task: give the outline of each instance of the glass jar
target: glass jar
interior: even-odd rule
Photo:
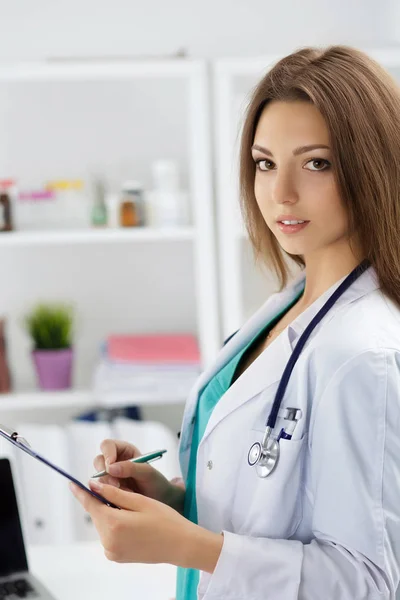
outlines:
[[[108,212],[106,203],[105,198],[105,188],[104,183],[100,180],[96,180],[95,185],[95,190],[94,201],[92,207],[91,218],[91,222],[93,227],[104,227],[108,225]]]
[[[14,180],[9,179],[5,180],[0,180],[0,232],[6,232],[11,231],[15,228],[13,224],[12,205],[14,204],[15,188],[16,184]]]
[[[120,205],[119,218],[120,216],[120,225],[123,227],[129,227],[144,226],[144,208],[142,187],[140,183],[135,181],[128,181],[123,184]]]

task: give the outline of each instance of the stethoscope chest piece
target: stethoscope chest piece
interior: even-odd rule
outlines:
[[[270,475],[276,467],[279,459],[280,449],[279,442],[275,439],[270,437],[262,444],[256,441],[250,448],[248,455],[248,464],[251,466],[255,466],[258,476],[264,478]]]

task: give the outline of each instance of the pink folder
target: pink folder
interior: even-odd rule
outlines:
[[[111,360],[128,362],[143,363],[173,363],[198,364],[200,361],[200,354],[197,341],[195,336],[186,334],[180,335],[112,335],[108,337],[108,355]]]

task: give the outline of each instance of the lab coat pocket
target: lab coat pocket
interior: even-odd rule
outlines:
[[[304,456],[307,446],[306,441],[308,436],[305,434],[300,440],[287,440],[281,439],[279,461],[274,471],[266,478],[259,477],[255,467],[249,467],[247,460],[247,451],[253,443],[262,441],[263,433],[253,429],[249,434],[246,452],[242,457],[233,504],[232,515],[232,525],[236,533],[258,537],[266,537],[284,539],[290,538],[295,532],[302,518],[302,496],[301,492]]]

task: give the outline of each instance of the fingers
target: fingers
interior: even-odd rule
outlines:
[[[130,491],[126,491],[112,487],[114,486],[103,485],[97,481],[90,481],[90,488],[94,491],[103,496],[107,500],[113,503],[123,509],[134,511],[141,511],[145,509],[152,500],[141,495]]]
[[[152,468],[150,465],[137,463],[133,463],[129,461],[122,461],[117,463],[109,465],[108,469],[108,473],[114,477],[123,478],[133,478],[138,481],[142,481],[148,477],[152,470]]]
[[[103,454],[96,456],[93,462],[94,467],[97,473],[98,472],[105,470],[105,460]]]
[[[110,439],[106,439],[101,443],[100,448],[104,458],[105,468],[106,469],[108,464],[114,463],[117,459],[117,455],[118,451],[116,442]]]
[[[113,486],[119,488],[121,487],[121,485],[118,479],[108,475],[106,476],[105,476],[97,478],[95,479],[97,480],[104,484]]]
[[[118,440],[106,439],[101,443],[100,448],[104,457],[105,465],[105,469],[109,465],[122,460],[126,460],[131,458],[135,458],[140,455],[140,451],[134,446],[122,440]]]
[[[102,483],[119,488],[121,487],[119,479],[134,477],[140,478],[146,476],[146,466],[148,471],[148,465],[139,465],[139,467],[144,467],[144,469],[135,469],[136,465],[133,465],[126,459],[135,458],[141,455],[140,451],[136,447],[121,440],[106,439],[101,443],[100,448],[103,454],[96,456],[94,460],[94,466],[97,472],[105,470],[110,474],[100,478]]]
[[[77,499],[80,503],[85,511],[91,514],[94,511],[100,506],[101,506],[101,502],[95,498],[86,491],[72,482],[70,482],[69,486],[72,492]]]
[[[98,472],[105,470],[105,460],[103,455],[99,455],[95,457],[94,462],[94,467],[97,473]],[[120,483],[118,479],[114,477],[108,475],[100,478],[99,479],[104,483],[109,485],[113,485],[116,487],[120,487]]]

